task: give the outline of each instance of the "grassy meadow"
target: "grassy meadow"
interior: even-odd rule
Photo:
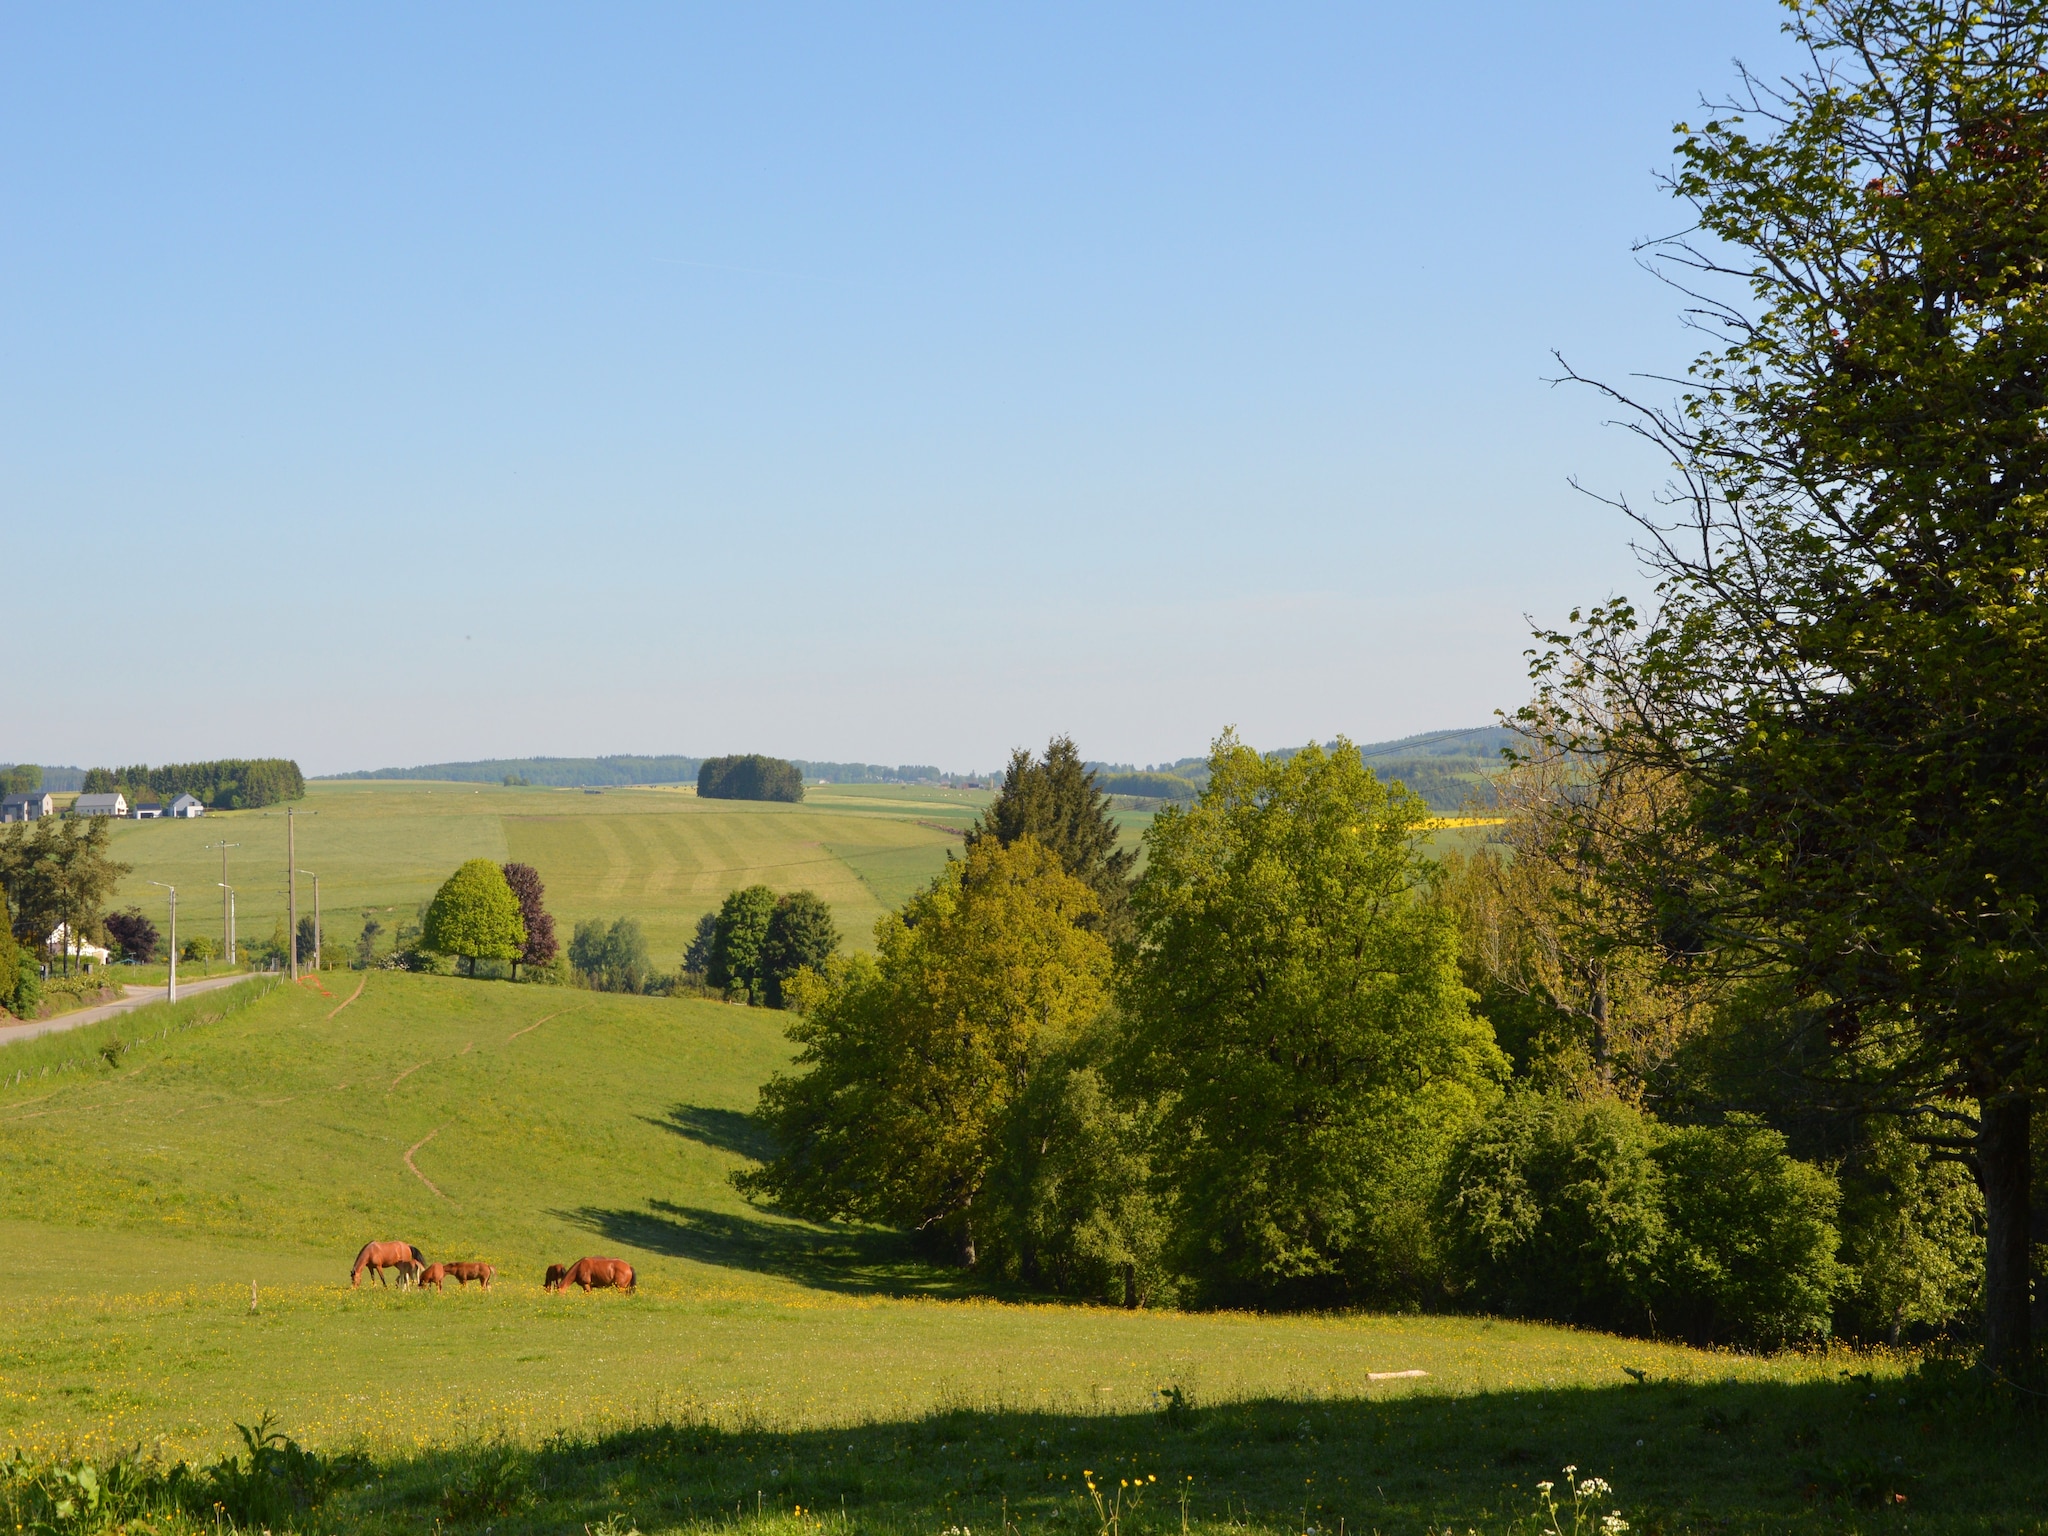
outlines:
[[[215,1456],[264,1411],[312,1448],[366,1457],[312,1522],[320,1529],[576,1530],[615,1515],[645,1531],[733,1523],[770,1529],[1104,1529],[1083,1482],[1148,1481],[1112,1529],[1143,1532],[1190,1528],[1322,1531],[1506,1530],[1562,1462],[1608,1477],[1638,1530],[1888,1530],[2048,1530],[2040,1419],[1925,1380],[1902,1357],[1744,1357],[1488,1319],[1131,1313],[969,1293],[898,1234],[797,1222],[746,1206],[725,1179],[764,1149],[744,1111],[788,1049],[772,1012],[376,971],[243,987],[0,1050],[0,1230],[12,1285],[0,1322],[0,1445],[46,1455],[141,1445],[169,1458]],[[401,1236],[436,1258],[487,1258],[501,1269],[493,1292],[349,1290],[346,1268],[362,1241]],[[640,1294],[544,1295],[543,1266],[595,1251],[635,1263]]]
[[[388,929],[415,910],[464,859],[523,860],[539,869],[563,939],[581,919],[632,916],[642,923],[657,965],[675,968],[700,916],[736,887],[758,882],[782,889],[809,887],[829,904],[849,945],[867,948],[875,919],[930,878],[990,797],[987,792],[886,785],[814,786],[800,805],[698,800],[687,788],[579,790],[387,781],[336,781],[311,783],[296,820],[297,867],[318,873],[326,937],[352,944],[368,911]],[[135,867],[116,896],[116,905],[137,904],[164,925],[164,892],[143,882],[157,879],[179,887],[181,935],[221,936],[221,841],[230,843],[227,880],[236,887],[238,932],[246,940],[266,938],[285,911],[286,825],[282,811],[216,813],[194,821],[113,822],[113,855]],[[300,913],[313,913],[312,883],[300,877]]]

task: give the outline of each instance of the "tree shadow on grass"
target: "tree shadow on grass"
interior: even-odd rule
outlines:
[[[767,1162],[776,1155],[777,1149],[772,1135],[750,1115],[739,1111],[687,1104],[675,1104],[662,1119],[643,1115],[643,1122],[715,1149],[745,1157],[757,1162]]]
[[[614,1243],[725,1268],[782,1276],[816,1288],[853,1293],[908,1295],[965,1295],[978,1291],[963,1275],[930,1263],[912,1235],[883,1229],[807,1223],[768,1215],[734,1214],[654,1200],[641,1209],[582,1208],[553,1214]]]
[[[1280,1395],[1213,1403],[1162,1394],[1159,1408],[1097,1413],[1052,1407],[961,1407],[829,1427],[772,1428],[744,1409],[561,1438],[525,1455],[538,1504],[494,1522],[500,1535],[586,1526],[616,1514],[648,1530],[718,1518],[740,1532],[785,1533],[790,1509],[830,1510],[852,1536],[910,1536],[948,1527],[996,1526],[1055,1536],[1094,1536],[1104,1522],[1086,1493],[1084,1469],[1094,1469],[1128,1536],[1278,1536],[1305,1531],[1533,1530],[1538,1481],[1564,1482],[1563,1466],[1613,1485],[1597,1497],[1595,1519],[1618,1507],[1637,1533],[1928,1532],[2037,1531],[2048,1488],[2042,1416],[2021,1406],[1929,1390],[1911,1378],[1847,1378],[1832,1381],[1543,1386],[1459,1395],[1357,1386],[1352,1396]],[[330,1511],[343,1527],[351,1515],[395,1517],[445,1506],[483,1450],[472,1446],[390,1462]]]

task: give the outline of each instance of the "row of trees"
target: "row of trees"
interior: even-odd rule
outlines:
[[[84,793],[122,793],[132,804],[140,800],[168,800],[180,794],[192,794],[209,808],[234,810],[257,808],[304,797],[305,780],[296,761],[284,759],[239,760],[229,759],[198,763],[89,769],[84,778]]]
[[[787,1004],[786,990],[802,972],[822,973],[838,950],[841,940],[827,905],[809,889],[778,894],[763,884],[729,892],[717,912],[704,914],[684,958],[684,969],[733,1000],[780,1008]]]
[[[473,976],[479,960],[508,962],[516,979],[521,963],[538,968],[552,965],[559,950],[552,917],[544,908],[545,887],[533,866],[514,862],[502,865],[481,858],[468,860],[442,884],[424,913],[419,948],[466,961]]]
[[[1267,758],[1224,736],[1201,799],[1154,819],[1140,877],[1072,743],[1056,740],[1042,762],[1019,756],[962,858],[876,929],[876,954],[829,964],[823,984],[796,987],[797,1068],[770,1081],[758,1110],[783,1151],[738,1182],[747,1193],[813,1217],[853,1217],[944,1233],[966,1265],[1058,1290],[1116,1299],[1266,1306],[1470,1303],[1729,1341],[1772,1343],[1825,1332],[1844,1284],[1833,1179],[1791,1156],[1782,1134],[1748,1118],[1669,1127],[1589,1077],[1559,1091],[1504,1054],[1464,978],[1465,925],[1442,872],[1418,850],[1421,799],[1376,777],[1348,744]]]

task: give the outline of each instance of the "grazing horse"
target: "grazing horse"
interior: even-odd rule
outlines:
[[[406,1242],[372,1242],[365,1245],[356,1257],[351,1275],[351,1288],[359,1287],[361,1275],[367,1267],[374,1273],[380,1285],[386,1284],[382,1272],[386,1267],[398,1270],[402,1287],[414,1280],[425,1266],[424,1256],[416,1246]]]
[[[495,1277],[495,1267],[487,1263],[477,1262],[456,1262],[441,1266],[448,1277],[456,1278],[459,1284],[464,1286],[472,1280],[478,1282],[482,1289],[488,1291]]]
[[[587,1292],[595,1288],[614,1288],[629,1292],[635,1290],[636,1280],[633,1267],[624,1261],[598,1257],[585,1257],[568,1266],[550,1265],[543,1288],[563,1292],[572,1284]]]
[[[419,1288],[423,1289],[430,1285],[439,1290],[444,1290],[443,1281],[450,1267],[442,1263],[436,1263],[427,1266],[420,1271],[416,1282]]]

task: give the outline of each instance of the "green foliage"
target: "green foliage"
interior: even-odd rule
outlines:
[[[1980,1301],[1983,1273],[1981,1193],[1964,1165],[1909,1141],[1898,1121],[1880,1119],[1842,1168],[1844,1256],[1854,1275],[1853,1288],[1840,1308],[1846,1333],[1897,1343],[1910,1331],[1933,1331],[1972,1314]]]
[[[788,980],[804,969],[822,973],[839,947],[840,937],[827,905],[809,890],[800,890],[784,894],[776,901],[760,951],[760,983],[769,1006],[784,1006],[783,989]]]
[[[1129,1094],[1161,1106],[1154,1167],[1173,1195],[1177,1261],[1208,1301],[1308,1305],[1421,1296],[1432,1282],[1429,1204],[1449,1145],[1486,1107],[1505,1064],[1485,1024],[1470,1015],[1458,974],[1455,927],[1442,911],[1415,898],[1430,873],[1411,836],[1426,811],[1417,797],[1383,786],[1348,744],[1268,760],[1227,734],[1215,744],[1208,787],[1196,807],[1163,809],[1146,835],[1148,863],[1132,897],[1138,940],[1123,988],[1127,1030],[1118,1073]]]
[[[705,973],[709,985],[750,1001],[762,983],[763,958],[776,903],[775,893],[766,885],[755,885],[729,893],[723,902],[715,920]]]
[[[2048,578],[2048,449],[2039,372],[2048,349],[2047,6],[1813,0],[1787,22],[1806,69],[1778,83],[1745,78],[1737,99],[1680,128],[1674,186],[1689,231],[1660,246],[1711,332],[1675,410],[1634,408],[1634,425],[1678,473],[1679,494],[1638,515],[1657,611],[1611,602],[1546,637],[1530,721],[1607,772],[1639,771],[1686,787],[1685,804],[1640,830],[1617,863],[1670,949],[1745,972],[1782,970],[1836,1101],[1909,1116],[1978,1105],[1949,1129],[1969,1142],[1986,1197],[1985,1337],[1998,1369],[2030,1352],[2029,1120],[2048,1079],[2040,1017],[2048,975],[2048,668],[2040,595]]]
[[[1021,749],[1013,753],[1000,793],[966,835],[970,851],[981,839],[992,838],[1007,846],[1028,835],[1053,853],[1067,873],[1089,885],[1103,910],[1100,925],[1114,937],[1122,934],[1128,900],[1130,875],[1138,850],[1118,848],[1120,834],[1107,798],[1083,763],[1071,737],[1052,738],[1040,762]]]
[[[15,935],[39,951],[58,924],[68,924],[73,933],[88,938],[101,931],[101,911],[120,879],[132,867],[108,858],[109,835],[107,818],[48,818],[11,824],[0,835],[0,886],[12,910]]]
[[[1547,1317],[1591,1327],[1642,1331],[1654,1326],[1662,1255],[1667,1241],[1662,1170],[1655,1157],[1655,1125],[1633,1107],[1614,1099],[1581,1101],[1523,1090],[1511,1093],[1461,1140],[1449,1163],[1440,1199],[1448,1257],[1477,1307],[1514,1316]]]
[[[1013,1115],[1047,1056],[1098,1018],[1106,997],[1111,955],[1104,940],[1078,924],[1099,909],[1092,893],[1032,838],[1006,846],[986,837],[905,907],[876,925],[877,956],[856,956],[787,1029],[801,1048],[794,1073],[777,1074],[762,1090],[758,1114],[782,1150],[773,1162],[734,1181],[748,1196],[771,1198],[802,1214],[824,1218],[846,1216],[953,1232],[968,1267],[978,1262],[977,1232],[997,1217],[985,1214],[984,1191],[1006,1153]]]
[[[568,960],[574,971],[587,985],[602,992],[641,993],[650,990],[657,976],[643,932],[637,920],[621,917],[608,925],[600,920],[586,920],[577,924],[568,949]]]
[[[477,959],[512,960],[518,955],[526,939],[519,904],[499,865],[488,859],[469,859],[442,885],[426,911],[421,944],[435,953],[468,958],[473,975]]]
[[[14,938],[10,911],[5,890],[0,887],[0,1008],[19,1016],[27,1014],[36,999],[23,999],[22,992],[24,973],[32,985],[36,967]]]
[[[18,764],[0,772],[0,794],[14,795],[34,793],[42,787],[43,775],[41,767],[34,764]]]
[[[787,761],[758,754],[712,758],[705,761],[698,771],[698,796],[709,799],[732,799],[796,803],[803,799],[803,778],[799,768]]]
[[[1167,1220],[1152,1193],[1147,1145],[1152,1116],[1111,1096],[1100,1069],[1113,1050],[1113,1024],[1107,1021],[1050,1050],[1034,1070],[1006,1126],[1003,1156],[990,1175],[983,1259],[985,1267],[1037,1288],[1131,1307],[1171,1301],[1178,1292],[1174,1278],[1164,1265]]]
[[[1839,1190],[1831,1175],[1789,1157],[1784,1136],[1746,1116],[1731,1116],[1723,1126],[1673,1128],[1664,1133],[1657,1154],[1665,1175],[1667,1217],[1671,1234],[1664,1322],[1697,1341],[1771,1347],[1828,1336],[1833,1298],[1845,1279],[1837,1265]]]
[[[218,957],[218,947],[215,940],[204,934],[186,940],[181,947],[180,960],[196,963],[207,963]]]
[[[84,793],[121,792],[133,803],[143,799],[168,801],[178,795],[190,793],[211,809],[253,809],[304,797],[305,780],[296,762],[288,759],[230,760],[168,765],[153,768],[140,764],[117,769],[97,768],[86,771]]]
[[[1593,1327],[1682,1333],[1700,1342],[1771,1348],[1828,1337],[1833,1299],[1848,1279],[1836,1262],[1838,1189],[1831,1175],[1788,1156],[1783,1136],[1744,1116],[1715,1127],[1666,1127],[1617,1098],[1582,1101],[1523,1091],[1511,1094],[1463,1138],[1450,1160],[1439,1199],[1448,1255],[1479,1306],[1515,1315],[1547,1317]]]

